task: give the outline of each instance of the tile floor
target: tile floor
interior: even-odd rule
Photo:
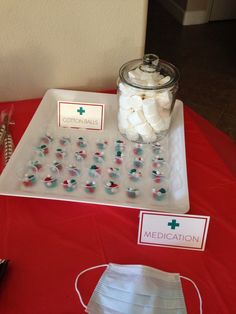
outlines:
[[[183,26],[176,21],[156,0],[149,0],[148,20],[147,27],[145,53],[156,53],[161,58],[166,60],[172,63],[178,67],[180,72],[180,86],[178,94],[178,98],[183,100],[185,104],[189,105],[193,110],[205,118],[215,126],[227,134],[236,142],[236,20],[213,22],[200,25]]]

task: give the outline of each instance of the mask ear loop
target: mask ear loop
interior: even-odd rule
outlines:
[[[86,309],[87,307],[83,301],[81,294],[78,288],[78,281],[81,276],[85,273],[91,270],[103,267],[107,267],[109,265],[107,264],[102,264],[100,265],[94,266],[86,269],[79,273],[76,278],[75,283],[75,289],[78,295],[80,301],[83,307]]]
[[[180,276],[180,278],[182,278],[192,283],[196,290],[199,298],[200,308],[200,314],[204,313],[203,312],[202,307],[202,300],[200,292],[197,286],[194,281],[189,278],[184,276]]]

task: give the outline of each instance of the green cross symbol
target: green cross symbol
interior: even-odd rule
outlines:
[[[175,228],[180,226],[180,224],[175,221],[177,220],[174,219],[170,222],[168,222],[168,226],[171,226],[171,229],[175,229]]]
[[[85,111],[83,108],[84,107],[80,107],[81,108],[77,109],[77,112],[81,113],[79,114],[81,115],[86,112]]]

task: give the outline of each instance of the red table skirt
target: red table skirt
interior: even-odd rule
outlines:
[[[96,265],[110,262],[124,264],[141,264],[157,268],[169,272],[177,272],[194,280],[200,290],[203,302],[203,313],[233,313],[235,308],[235,270],[236,261],[234,249],[235,240],[236,206],[236,148],[234,143],[225,135],[213,127],[205,120],[185,106],[184,113],[188,178],[191,208],[189,214],[207,215],[211,217],[205,252],[137,245],[137,237],[139,217],[139,210],[133,209],[38,199],[0,196],[0,258],[11,259],[7,275],[0,284],[0,313],[4,314],[85,313],[74,290],[74,281],[78,273],[84,269]],[[13,116],[14,124],[12,131],[15,143],[19,141],[40,102],[40,99],[15,102]],[[84,275],[79,282],[81,292],[86,304],[103,270],[99,269]],[[199,313],[199,302],[197,294],[190,282],[182,281],[188,312],[192,314]],[[1,103],[0,111],[10,105]]]

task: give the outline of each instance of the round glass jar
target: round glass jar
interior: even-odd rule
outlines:
[[[118,82],[119,111],[118,112],[118,128],[122,135],[131,141],[142,143],[151,143],[162,139],[168,132],[171,120],[171,114],[175,103],[176,95],[178,88],[179,72],[175,66],[163,60],[160,60],[159,57],[153,54],[147,54],[141,59],[132,60],[126,63],[120,68]]]

